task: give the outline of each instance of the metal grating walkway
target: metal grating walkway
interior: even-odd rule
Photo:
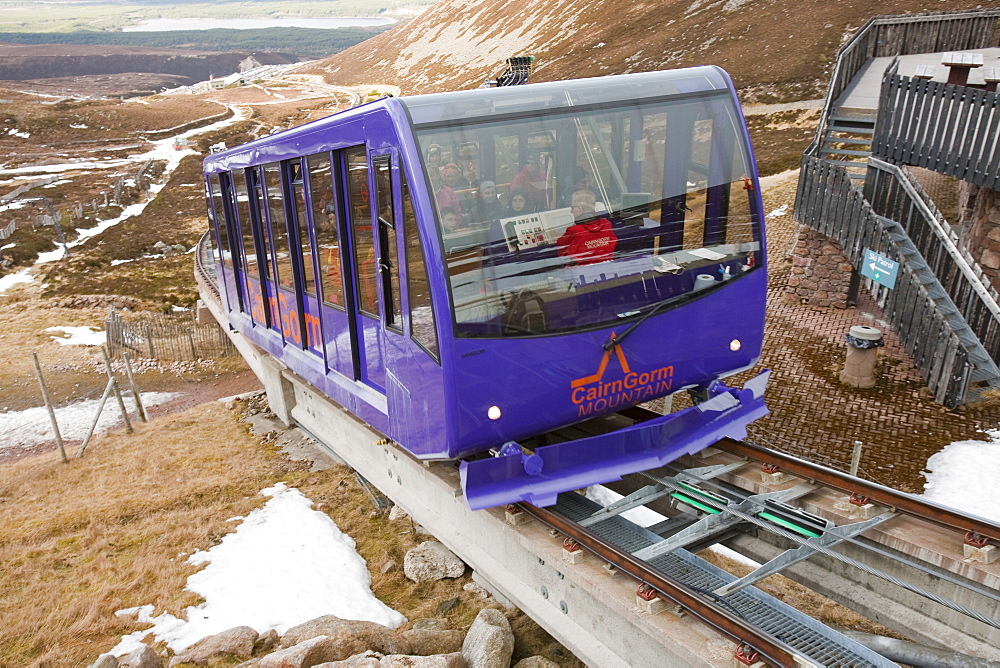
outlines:
[[[797,650],[820,666],[853,667],[873,666],[891,668],[898,665],[754,587],[746,587],[726,597],[715,597],[711,592],[737,578],[683,549],[677,549],[670,553],[656,557],[648,563],[664,575],[684,584],[694,591],[708,595],[718,604]],[[659,536],[618,516],[590,525],[591,532],[622,550],[632,553],[661,540]],[[574,521],[582,520],[602,507],[578,493],[560,494],[554,510]]]

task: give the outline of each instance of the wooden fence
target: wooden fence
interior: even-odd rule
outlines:
[[[892,327],[913,359],[915,365],[938,402],[953,408],[965,400],[974,367],[959,337],[907,259],[898,253],[893,236],[892,222],[877,214],[843,167],[807,155],[803,160],[800,180],[806,180],[812,185],[807,190],[800,190],[801,198],[796,204],[796,218],[802,223],[840,242],[846,256],[859,269],[866,248],[898,261],[899,269],[894,290],[869,281],[867,286],[881,306]]]
[[[873,17],[852,36],[838,51],[816,137],[807,153],[817,156],[833,105],[869,60],[878,57],[963,50],[989,47],[996,43],[996,32],[1000,11],[985,11]]]
[[[993,190],[1000,190],[1000,94],[978,89],[900,76],[891,68],[883,79],[872,151],[874,156],[893,163],[922,167]]]
[[[919,184],[899,167],[875,159],[870,161],[864,193],[874,212],[899,224],[964,320],[992,360],[1000,362],[1000,297],[974,259],[960,248],[958,237],[930,201],[924,198]]]
[[[124,320],[117,311],[111,310],[105,321],[109,353],[116,358],[126,351],[138,358],[165,360],[192,360],[216,358],[236,355],[239,353],[217,323],[198,325],[193,311],[170,314],[144,314]]]

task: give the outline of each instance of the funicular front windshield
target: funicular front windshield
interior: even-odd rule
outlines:
[[[583,105],[501,116],[455,119],[417,130],[417,136],[434,199],[449,280],[457,336],[494,337],[528,336],[593,328],[628,319],[664,301],[681,300],[692,293],[739,277],[761,266],[762,242],[750,163],[737,113],[728,94],[709,92],[619,103]]]

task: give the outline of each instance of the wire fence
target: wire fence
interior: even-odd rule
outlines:
[[[120,358],[124,351],[139,358],[183,361],[225,357],[238,355],[238,351],[217,323],[197,324],[193,310],[168,314],[145,313],[123,318],[117,310],[111,309],[105,321],[109,354],[114,358]]]

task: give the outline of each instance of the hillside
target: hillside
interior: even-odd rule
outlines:
[[[252,57],[259,64],[284,64],[296,62],[298,58],[292,54],[240,51],[215,52],[136,46],[43,44],[22,45],[0,43],[0,80],[26,80],[128,73],[150,73],[183,77],[189,83],[205,80],[213,76],[224,76],[240,70],[241,63]]]
[[[442,0],[409,22],[309,67],[324,74],[332,84],[375,82],[398,84],[408,93],[474,88],[497,71],[505,59],[513,55],[535,55],[538,59],[532,82],[710,64],[725,67],[748,100],[766,102],[814,98],[825,92],[827,74],[842,41],[872,16],[979,8],[997,5],[964,0],[944,4],[930,0],[795,0],[603,0],[529,0],[513,3],[502,0]]]

